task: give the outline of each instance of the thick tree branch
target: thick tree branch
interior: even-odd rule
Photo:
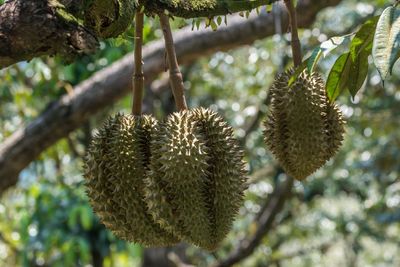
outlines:
[[[239,245],[227,258],[220,262],[215,265],[215,267],[226,267],[231,266],[241,261],[253,253],[253,252],[258,246],[261,242],[263,238],[269,231],[271,229],[276,217],[282,210],[284,206],[286,200],[290,194],[293,184],[293,178],[288,178],[281,186],[277,186],[274,191],[266,201],[267,204],[264,209],[260,213],[256,222],[258,226],[256,231],[254,235],[247,239],[242,240]]]
[[[72,20],[62,16],[57,12],[62,9],[58,6],[53,6],[49,0],[38,0],[32,1],[18,0],[9,1],[0,6],[0,69],[20,61],[27,60],[44,55],[53,55],[58,54],[62,55],[64,59],[69,60],[73,59],[77,54],[94,52],[98,44],[97,38],[88,30]],[[76,8],[72,5],[71,8]]]
[[[66,95],[50,106],[36,119],[25,128],[19,130],[7,139],[0,147],[0,194],[17,182],[19,172],[39,156],[41,152],[80,126],[98,111],[116,101],[132,90],[133,55],[129,54],[119,61],[100,71],[74,88],[74,96]],[[175,43],[177,56],[181,64],[187,64],[199,58],[210,54],[216,51],[223,51],[243,45],[252,43],[256,40],[271,36],[274,32],[273,16],[269,14],[263,14],[248,20],[239,19],[230,21],[230,25],[214,32],[209,30],[193,31],[187,28],[178,31],[175,36]],[[147,84],[155,79],[159,73],[164,72],[164,50],[163,41],[157,41],[146,46],[143,51],[144,63],[144,70]],[[306,27],[312,24],[317,13],[325,7],[338,4],[342,0],[303,0],[297,5],[300,10],[298,21],[300,27]],[[284,16],[282,22],[284,28],[288,26],[288,18]]]

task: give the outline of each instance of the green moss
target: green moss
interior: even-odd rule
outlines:
[[[133,22],[135,11],[138,6],[138,2],[131,0],[88,0],[84,2],[82,11],[77,14],[72,14],[66,7],[56,0],[49,0],[50,6],[55,8],[57,16],[63,19],[67,23],[74,23],[90,29],[100,38],[109,38],[116,37],[122,33],[128,28],[129,24]]]
[[[204,17],[211,17],[249,10],[265,5],[271,4],[279,0],[161,0],[157,1],[142,1],[146,8],[146,11],[149,15],[167,10],[174,16],[187,18]]]
[[[50,6],[56,9],[56,15],[67,23],[70,23],[79,25],[83,25],[83,21],[70,13],[66,10],[65,6],[57,1],[58,0],[50,0],[49,3]]]
[[[118,1],[110,0],[92,0],[88,6],[88,8],[85,14],[85,25],[93,29],[99,37],[106,38],[116,37],[125,31],[129,25],[133,20],[136,8],[138,4],[136,1],[128,0],[116,0]]]

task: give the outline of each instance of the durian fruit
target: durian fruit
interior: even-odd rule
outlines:
[[[102,38],[107,38],[116,37],[125,31],[132,22],[134,17],[135,11],[138,7],[138,2],[130,0],[94,0],[90,2],[86,12],[84,16],[84,22],[85,26],[89,27],[94,30],[97,35]]]
[[[279,0],[254,0],[250,1],[238,0],[158,0],[154,1],[142,0],[138,3],[145,5],[145,12],[149,13],[149,15],[163,12],[166,10],[173,16],[188,18],[204,17],[209,18],[216,16],[226,15],[237,12],[244,11],[248,11],[264,5],[268,5],[278,1]]]
[[[124,240],[154,247],[173,245],[178,242],[177,238],[163,230],[158,224],[154,222],[147,208],[144,198],[144,181],[150,158],[150,138],[158,122],[150,116],[138,116],[117,114],[116,116],[109,118],[94,137],[87,154],[84,175],[86,179],[87,194],[94,211],[99,217],[103,224],[108,228],[118,237]]]
[[[188,242],[209,250],[214,250],[229,231],[235,216],[242,202],[243,195],[246,185],[244,166],[242,159],[243,156],[234,138],[232,129],[214,112],[207,109],[199,108],[178,112],[170,115],[165,123],[158,125],[158,130],[154,131],[151,145],[152,155],[149,174],[146,180],[146,199],[150,212],[155,220],[166,230]]]
[[[327,162],[331,157],[335,155],[342,143],[344,132],[344,123],[341,112],[335,104],[330,102],[327,96],[323,80],[318,73],[309,74],[307,71],[303,71],[293,85],[288,86],[290,79],[295,70],[291,69],[277,77],[270,90],[271,98],[271,106],[269,114],[265,123],[265,141],[269,149],[277,159],[287,174],[301,181],[313,173]]]

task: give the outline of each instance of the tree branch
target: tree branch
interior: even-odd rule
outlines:
[[[288,178],[281,186],[277,186],[274,191],[266,201],[267,205],[266,205],[264,210],[260,213],[256,222],[258,226],[256,232],[251,238],[242,240],[239,245],[227,258],[220,262],[215,265],[215,267],[226,267],[231,266],[241,261],[250,255],[251,255],[261,242],[263,238],[271,229],[275,219],[277,215],[283,208],[286,200],[290,194],[293,184],[293,178]]]
[[[60,16],[58,12],[61,8],[57,6],[53,6],[49,0],[38,0],[32,1],[22,0],[6,1],[0,8],[0,69],[20,61],[28,60],[45,55],[52,55],[59,54],[68,61],[83,53],[91,53],[95,51],[98,45],[98,41],[96,37],[84,27],[72,20],[70,21],[65,17]]]
[[[49,106],[41,115],[26,127],[19,130],[9,137],[5,142],[0,145],[0,194],[10,187],[16,184],[19,172],[40,155],[40,153],[71,132],[78,128],[96,113],[119,99],[132,90],[133,54],[128,54],[123,59],[100,71],[74,88],[74,95],[65,95],[58,101]],[[270,36],[274,34],[274,19],[270,14],[264,14],[247,20],[240,18],[231,20],[230,25],[226,27],[221,27],[216,32],[210,30],[192,31],[188,28],[178,31],[175,36],[175,45],[178,58],[181,64],[188,64],[201,57],[209,55],[216,51],[225,51],[243,45],[252,43],[256,40]],[[164,71],[164,47],[162,41],[157,41],[146,46],[143,51],[143,56],[145,64],[144,71],[147,84],[156,78],[158,74]],[[313,22],[317,13],[325,7],[338,4],[342,0],[305,0],[300,2],[297,7],[301,10],[298,23],[302,27],[310,26]],[[283,16],[282,22],[283,28],[288,26],[287,16]]]

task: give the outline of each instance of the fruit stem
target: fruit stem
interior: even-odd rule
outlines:
[[[132,114],[135,115],[140,116],[142,111],[142,103],[144,87],[144,80],[143,63],[142,54],[143,38],[144,16],[144,12],[137,11],[135,17],[135,34],[134,63],[133,86],[133,97]]]
[[[179,111],[187,109],[186,98],[185,100],[184,92],[185,88],[183,82],[183,77],[179,67],[175,50],[174,44],[171,27],[169,22],[169,18],[165,13],[160,13],[159,16],[162,29],[164,36],[165,44],[167,59],[169,70],[170,83],[173,93],[176,105]]]
[[[293,59],[295,67],[301,65],[302,61],[302,57],[301,46],[298,34],[298,30],[297,19],[296,9],[293,3],[293,0],[284,0],[286,6],[288,11],[289,17],[289,21],[291,29],[291,42],[293,57]]]

